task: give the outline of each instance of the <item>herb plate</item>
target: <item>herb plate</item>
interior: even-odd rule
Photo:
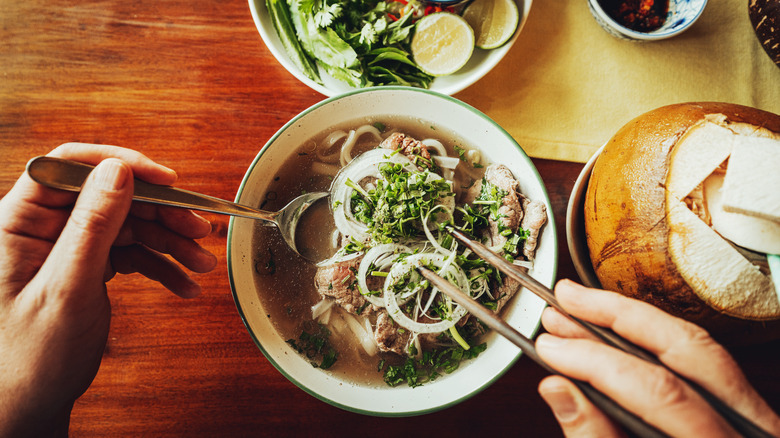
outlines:
[[[379,120],[383,117],[401,115],[456,133],[464,143],[480,150],[487,162],[500,162],[508,166],[520,183],[520,191],[530,198],[543,201],[547,205],[548,221],[541,233],[532,275],[543,284],[552,286],[557,272],[557,234],[548,195],[541,178],[531,160],[509,134],[484,114],[457,99],[435,92],[407,87],[388,86],[354,91],[325,100],[307,109],[283,126],[260,151],[247,171],[238,191],[236,201],[246,205],[260,205],[279,168],[306,140],[343,122],[354,121],[357,115]],[[255,235],[258,226],[251,219],[231,218],[228,234],[227,254],[228,270],[233,296],[242,319],[256,344],[267,358],[285,377],[308,393],[329,404],[358,413],[379,416],[412,416],[440,410],[465,400],[491,385],[509,369],[520,356],[519,348],[494,333],[487,334],[487,349],[476,358],[462,363],[459,369],[416,388],[365,385],[352,382],[332,372],[313,367],[308,360],[294,351],[276,330],[258,295],[263,292],[255,278],[254,253],[259,250]],[[502,312],[502,318],[528,337],[534,336],[538,329],[545,303],[531,292],[522,289]],[[298,286],[290,283],[289,290],[294,293]]]
[[[489,50],[474,48],[474,52],[466,65],[454,74],[435,78],[430,86],[431,90],[447,95],[451,95],[463,90],[483,77],[499,63],[508,52],[514,44],[524,26],[532,4],[532,0],[516,0],[520,17],[518,26],[512,38],[505,44],[500,47]],[[273,25],[264,0],[249,0],[249,7],[256,26],[264,43],[268,49],[282,66],[307,86],[328,97],[355,90],[353,87],[330,76],[320,67],[319,71],[322,79],[322,84],[316,82],[305,75],[293,62],[288,55]]]

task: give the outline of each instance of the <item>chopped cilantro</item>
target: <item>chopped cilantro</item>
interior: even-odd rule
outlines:
[[[456,145],[453,145],[454,149],[458,156],[461,161],[466,162],[467,160],[465,156],[466,150]]]
[[[345,254],[349,254],[361,252],[366,249],[366,245],[362,243],[351,237],[350,238],[349,242],[344,246],[343,250]]]
[[[459,346],[440,348],[424,352],[421,358],[417,359],[409,357],[400,365],[389,365],[384,372],[384,380],[388,386],[397,386],[405,382],[411,387],[416,387],[428,382],[433,381],[444,373],[448,374],[456,371],[462,361],[475,358],[487,348],[486,342],[465,350]],[[380,361],[379,370],[383,369],[385,363]]]
[[[327,369],[331,367],[337,360],[338,354],[328,341],[331,332],[323,325],[312,322],[304,328],[299,337],[298,340],[290,339],[286,341],[291,347],[311,361],[312,366],[316,368]]]
[[[438,175],[425,171],[407,171],[399,164],[384,163],[379,169],[382,177],[376,183],[376,188],[367,191],[348,180],[347,185],[354,189],[351,199],[352,212],[355,218],[369,227],[372,240],[383,243],[388,243],[401,238],[412,238],[422,234],[422,219],[444,198],[455,196],[449,183]]]

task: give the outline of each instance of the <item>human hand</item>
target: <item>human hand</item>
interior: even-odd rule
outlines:
[[[105,283],[117,273],[139,272],[183,297],[197,296],[201,288],[180,268],[160,253],[166,253],[194,272],[207,272],[214,268],[217,259],[192,240],[208,235],[211,229],[210,222],[187,210],[132,203],[133,176],[155,184],[173,184],[177,177],[175,172],[132,150],[100,145],[66,144],[55,149],[49,155],[98,165],[77,195],[40,186],[24,173],[0,203],[0,364],[0,436],[32,436],[67,435],[70,411],[74,402],[88,388],[97,372],[109,331],[110,309]]]
[[[551,367],[565,375],[587,382],[648,423],[671,436],[705,436],[709,437],[738,436],[728,423],[715,412],[706,401],[669,371],[624,353],[597,341],[555,309],[549,308],[543,313],[542,322],[549,334],[541,334],[536,341],[537,352]],[[556,297],[565,310],[574,316],[611,329],[628,340],[646,349],[679,374],[695,382],[770,433],[780,435],[780,419],[751,386],[737,364],[727,351],[698,326],[667,314],[654,306],[611,292],[587,288],[564,279],[555,286]],[[571,381],[556,374],[540,381],[539,392],[551,408],[567,437],[608,437],[623,436],[621,429],[613,421],[590,402]]]

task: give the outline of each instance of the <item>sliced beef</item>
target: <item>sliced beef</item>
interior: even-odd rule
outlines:
[[[530,200],[524,198],[523,202],[524,216],[520,225],[525,230],[529,232],[528,236],[524,242],[523,253],[526,259],[530,261],[534,259],[535,251],[537,244],[539,232],[546,222],[547,218],[546,206],[543,202]]]
[[[494,290],[498,298],[497,300],[495,313],[498,314],[508,301],[520,290],[521,286],[519,282],[507,276],[502,279],[503,280],[502,284],[495,289]]]
[[[507,241],[507,237],[500,234],[500,228],[506,228],[516,232],[520,224],[524,214],[519,192],[519,183],[514,178],[511,172],[506,166],[499,164],[494,164],[487,167],[485,173],[485,181],[496,186],[502,191],[506,193],[502,200],[501,205],[498,210],[498,219],[489,218],[490,228],[490,234],[493,246],[503,245]]]
[[[411,338],[412,332],[404,328],[398,324],[391,318],[387,310],[383,309],[377,313],[377,318],[374,335],[380,350],[384,352],[392,352],[401,355],[407,356],[409,353],[409,347],[411,343]],[[433,346],[440,344],[439,337],[440,333],[423,333],[417,335],[423,349],[426,350]],[[465,324],[465,317],[463,320]]]
[[[398,150],[403,154],[410,158],[414,163],[414,156],[419,156],[428,160],[432,158],[426,146],[420,141],[406,135],[406,134],[399,132],[395,132],[380,143],[380,147],[385,149]]]
[[[500,235],[500,229],[506,228],[516,232],[520,229],[528,230],[529,234],[524,243],[522,251],[527,260],[533,260],[540,230],[547,221],[546,206],[543,202],[527,199],[519,192],[519,183],[514,178],[510,170],[505,166],[500,164],[493,164],[486,168],[484,180],[497,187],[506,194],[503,198],[498,211],[498,219],[489,218],[490,227],[489,234],[493,246],[503,245],[507,241],[507,237]],[[470,190],[468,196],[473,200],[481,190],[481,181],[478,190]]]
[[[363,257],[361,256],[349,260],[331,264],[319,268],[315,275],[315,286],[319,294],[324,297],[328,297],[334,299],[342,308],[351,313],[356,313],[363,310],[367,307],[367,301],[360,292],[355,274]]]
[[[374,336],[380,350],[384,352],[393,352],[400,355],[407,355],[411,333],[400,326],[390,317],[387,311],[383,309],[378,313]]]
[[[529,232],[522,249],[523,255],[527,260],[533,260],[540,230],[547,221],[546,205],[539,201],[534,201],[524,197],[520,192],[518,182],[506,166],[499,164],[487,166],[484,177],[485,181],[496,186],[505,193],[498,211],[498,219],[489,218],[490,227],[489,234],[493,246],[503,245],[507,241],[507,237],[500,235],[500,229],[507,228],[517,233],[520,228]],[[493,296],[497,298],[496,314],[500,312],[505,305],[519,290],[521,286],[518,282],[508,277],[504,277],[502,283],[492,285]]]
[[[462,193],[459,202],[465,204],[470,204],[480,196],[482,183],[480,177],[464,191]]]

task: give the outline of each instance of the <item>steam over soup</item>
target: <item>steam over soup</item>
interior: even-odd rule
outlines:
[[[484,164],[479,151],[464,144],[455,136],[422,121],[389,117],[379,120],[363,120],[337,127],[304,143],[284,166],[267,193],[262,208],[276,210],[303,192],[328,190],[332,186],[329,209],[323,209],[333,233],[312,225],[323,218],[299,225],[307,243],[317,239],[337,250],[334,256],[314,267],[292,252],[273,228],[258,226],[255,234],[257,283],[261,301],[278,331],[292,347],[317,366],[362,384],[418,385],[457,368],[460,361],[474,357],[486,348],[483,339],[487,327],[423,279],[415,267],[427,266],[498,314],[520,287],[460,245],[443,228],[450,224],[497,251],[518,265],[532,269],[536,242],[547,217],[545,203],[525,198],[509,169],[501,164]]]

